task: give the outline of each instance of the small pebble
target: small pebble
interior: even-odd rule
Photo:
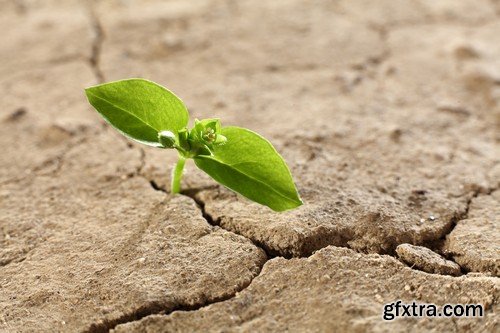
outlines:
[[[137,260],[137,261],[142,264],[143,263],[144,263],[146,259],[143,257],[142,257]]]

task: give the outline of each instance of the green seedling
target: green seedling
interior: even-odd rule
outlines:
[[[256,133],[247,129],[233,126],[222,127],[219,119],[211,119],[195,120],[192,128],[188,129],[189,114],[183,102],[169,90],[153,82],[142,79],[127,79],[86,88],[85,92],[90,103],[104,118],[111,125],[125,136],[136,141],[153,147],[177,150],[179,159],[172,173],[171,193],[179,193],[182,175],[186,159],[193,159],[195,165],[221,184],[253,201],[267,206],[277,212],[295,208],[302,204],[288,167],[283,159],[268,140]]]

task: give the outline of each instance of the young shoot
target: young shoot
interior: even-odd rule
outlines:
[[[283,159],[268,140],[256,133],[247,129],[233,126],[222,127],[219,119],[195,119],[193,128],[188,129],[189,114],[183,102],[169,90],[153,82],[142,79],[129,79],[102,84],[85,89],[90,104],[102,115],[105,120],[121,133],[127,137],[143,144],[159,148],[176,150],[180,158],[172,172],[171,193],[181,193],[181,181],[186,160],[193,159],[196,166],[205,172],[219,183],[251,200],[266,206],[276,211],[283,211],[295,208],[302,204],[288,167]]]

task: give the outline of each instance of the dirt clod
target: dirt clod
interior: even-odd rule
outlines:
[[[401,244],[396,248],[396,252],[400,259],[408,265],[429,273],[452,275],[456,276],[461,274],[461,269],[459,265],[452,261],[446,259],[430,249],[419,246],[414,246],[410,244]]]

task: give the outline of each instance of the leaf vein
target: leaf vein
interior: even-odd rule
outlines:
[[[160,131],[159,130],[155,128],[150,124],[146,122],[132,113],[112,103],[106,99],[99,96],[95,94],[90,91],[87,92],[90,94],[94,97],[120,110],[133,117],[144,124],[148,127],[156,132]]]

